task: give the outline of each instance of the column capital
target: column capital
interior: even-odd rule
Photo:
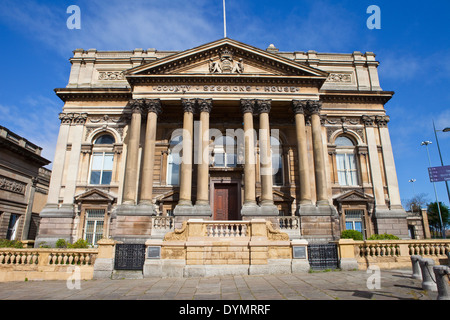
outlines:
[[[72,113],[60,113],[59,116],[60,121],[61,119],[61,124],[71,124],[74,117],[74,114]]]
[[[374,126],[375,117],[371,116],[369,116],[363,115],[361,118],[362,121],[366,127],[370,127]]]
[[[182,98],[181,100],[184,113],[185,112],[194,113],[195,109],[195,105],[196,101],[195,99],[188,99]]]
[[[291,104],[294,114],[304,114],[307,109],[307,101],[305,100],[292,100],[292,104]]]
[[[147,112],[152,112],[157,114],[157,115],[161,113],[162,111],[162,109],[160,99],[146,99],[145,102],[147,108]]]
[[[241,99],[240,102],[241,109],[242,113],[251,113],[253,114],[255,107],[255,99]]]
[[[208,98],[210,99],[197,99],[198,110],[201,112],[206,112],[210,113],[212,109],[212,99]]]
[[[132,113],[142,113],[146,108],[144,99],[131,99],[128,104],[130,107],[132,111]]]
[[[390,117],[388,116],[376,116],[375,119],[376,124],[380,127],[384,127],[383,128],[387,127],[388,122],[390,121]]]
[[[307,109],[308,111],[311,115],[315,114],[319,114],[322,107],[322,103],[321,101],[309,100],[307,105]]]
[[[260,113],[269,113],[271,109],[271,100],[269,99],[260,99],[256,100],[256,101],[259,114]]]

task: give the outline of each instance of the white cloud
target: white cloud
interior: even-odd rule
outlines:
[[[215,40],[221,37],[221,20],[216,16],[211,17],[209,2],[205,0],[185,1],[174,0],[170,1],[141,1],[137,0],[123,1],[116,0],[106,1],[77,1],[81,11],[81,30],[69,30],[65,24],[70,15],[66,13],[66,8],[60,4],[48,4],[43,5],[31,0],[21,2],[6,0],[5,7],[9,8],[0,12],[0,16],[14,28],[26,34],[31,38],[37,39],[49,47],[53,48],[67,56],[67,50],[96,48],[100,50],[131,50],[135,48],[144,48],[155,47],[161,50],[172,50],[183,49],[199,45],[203,43]]]

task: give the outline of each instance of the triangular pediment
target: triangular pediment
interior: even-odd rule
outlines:
[[[334,198],[335,201],[340,202],[373,202],[374,198],[371,196],[361,192],[357,190],[352,190],[341,194]]]
[[[169,56],[165,58],[136,67],[125,72],[127,78],[140,76],[163,75],[171,76],[169,75],[214,76],[229,76],[233,75],[238,76],[252,76],[256,75],[324,78],[328,78],[328,73],[321,70],[310,67],[273,53],[227,38],[224,38],[213,42]]]
[[[92,189],[76,196],[75,198],[75,202],[106,202],[110,203],[114,202],[116,198],[113,196],[98,189]]]

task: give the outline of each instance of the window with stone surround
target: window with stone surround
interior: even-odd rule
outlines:
[[[355,146],[354,142],[349,138],[345,136],[340,136],[335,140],[336,150],[336,164],[338,176],[338,181],[341,186],[356,186],[359,184],[358,179],[358,173],[356,157]]]
[[[89,183],[93,185],[108,185],[111,183],[113,171],[114,154],[113,149],[115,141],[114,137],[109,134],[102,134],[96,138],[94,142],[90,168],[90,179]]]

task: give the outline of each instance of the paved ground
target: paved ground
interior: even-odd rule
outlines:
[[[36,281],[0,283],[0,300],[146,300],[271,300],[382,300],[436,300],[437,292],[427,292],[421,289],[421,280],[411,279],[411,270],[381,270],[377,283],[376,273],[361,271],[340,271],[297,274],[251,276],[229,276],[205,278],[177,278],[129,280],[113,280],[107,279],[84,281],[79,282],[80,288],[69,288],[66,281]],[[380,285],[378,289],[372,286]]]

